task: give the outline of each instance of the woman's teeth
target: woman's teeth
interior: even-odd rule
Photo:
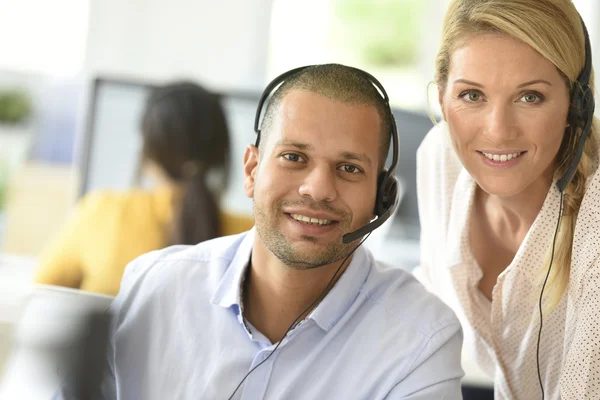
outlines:
[[[511,154],[503,154],[501,155],[482,152],[483,155],[489,159],[496,162],[505,162],[511,160],[511,159],[519,157],[524,152],[520,152]]]
[[[298,214],[290,214],[295,220],[306,223],[314,225],[328,225],[332,222],[330,220],[314,218],[309,217]]]

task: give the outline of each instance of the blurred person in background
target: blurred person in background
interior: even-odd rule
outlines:
[[[132,188],[126,191],[103,191],[90,193],[82,199],[59,234],[43,252],[35,278],[36,283],[62,286],[111,295],[118,293],[125,266],[139,255],[174,244],[194,244],[210,239],[246,231],[253,226],[253,218],[233,215],[219,209],[218,189],[226,188],[230,144],[229,133],[223,109],[217,96],[194,83],[178,82],[158,88],[149,98],[141,119],[142,151],[139,173],[154,182],[153,189]],[[218,181],[218,188],[210,181]]]

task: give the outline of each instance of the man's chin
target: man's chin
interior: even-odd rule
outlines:
[[[340,256],[341,248],[333,248],[330,246],[308,243],[304,245],[300,244],[293,245],[291,250],[277,255],[280,260],[290,267],[298,269],[309,269],[316,268],[333,263],[344,257]]]

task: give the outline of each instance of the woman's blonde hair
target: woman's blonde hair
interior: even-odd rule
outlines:
[[[577,79],[584,67],[586,54],[583,27],[578,13],[571,0],[453,0],[450,4],[444,21],[441,46],[436,59],[436,82],[441,91],[446,88],[452,53],[474,34],[485,33],[499,33],[518,39],[529,45],[556,66],[559,72],[564,76],[566,84],[571,88],[578,84]],[[551,274],[549,279],[544,302],[547,308],[552,309],[558,305],[568,284],[570,269],[573,240],[577,215],[586,189],[586,180],[595,170],[600,131],[597,119],[595,117],[590,134],[585,144],[583,154],[573,178],[564,191],[563,215],[557,235]],[[573,127],[567,127],[558,155],[556,175],[562,176],[567,170],[574,152],[572,137],[580,134],[580,129],[573,133]],[[552,249],[550,242],[545,264],[540,267],[540,274],[545,276],[550,260]],[[589,86],[594,89],[594,75],[592,71]]]

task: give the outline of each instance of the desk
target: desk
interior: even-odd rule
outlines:
[[[483,372],[472,358],[463,350],[462,357],[462,366],[465,373],[465,377],[463,379],[463,384],[475,387],[488,388],[493,388],[493,379]]]
[[[0,323],[14,323],[20,314],[20,310],[21,304],[31,285],[36,266],[36,258],[32,256],[2,253],[0,253]]]
[[[0,378],[2,375],[4,367],[10,348],[12,335],[14,328],[20,317],[23,305],[23,301],[29,291],[36,265],[36,258],[28,256],[0,253]]]
[[[72,166],[58,165],[34,162],[27,162],[14,172],[11,176],[7,187],[6,200],[4,211],[4,224],[0,247],[3,252],[33,255],[39,255],[48,242],[64,224],[74,202],[74,193],[76,182],[76,172]]]
[[[100,324],[90,325],[92,316],[105,314],[114,297],[72,289],[48,285],[34,285],[27,293],[27,298],[23,305],[14,334],[10,357],[0,382],[0,399],[34,400],[51,398],[61,385],[61,381],[77,365],[79,373],[90,372],[86,369],[82,370],[81,366],[94,359],[105,359],[104,348],[104,336],[108,329],[107,320],[103,318]],[[89,333],[98,327],[101,331],[95,330],[93,335]]]

